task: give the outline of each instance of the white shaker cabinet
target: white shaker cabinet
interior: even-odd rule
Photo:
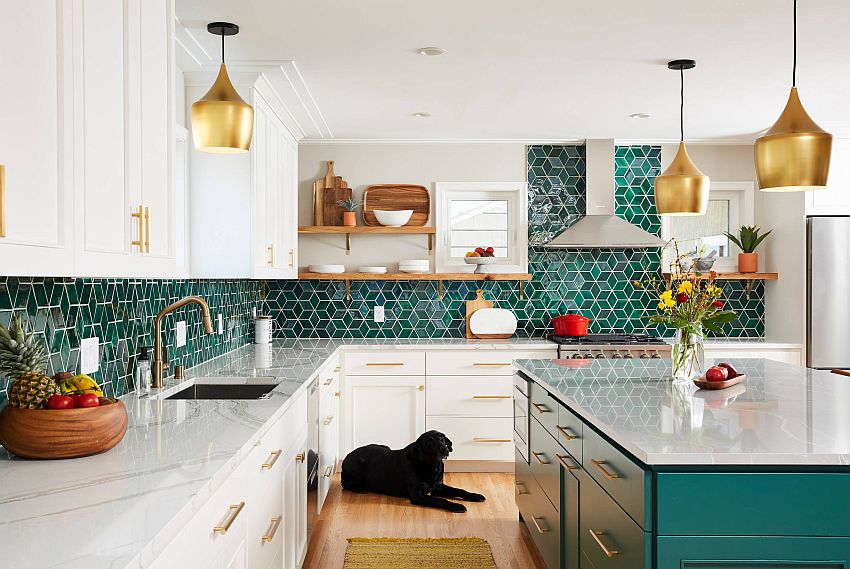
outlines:
[[[276,98],[261,73],[242,73],[230,68],[230,77],[242,97],[254,107],[254,130],[250,151],[246,154],[211,154],[193,150],[191,158],[191,276],[204,278],[297,278],[297,142],[280,117],[281,109],[271,102]],[[190,74],[186,100],[193,101],[203,96],[215,77],[207,74]]]
[[[806,192],[806,215],[821,215],[825,216],[850,215],[850,192],[847,187],[850,183],[850,138],[835,136],[833,144],[828,185],[826,189]]]
[[[0,275],[48,275],[67,276],[73,274],[73,228],[72,209],[73,187],[72,154],[69,150],[73,132],[72,65],[71,56],[73,52],[71,31],[74,15],[71,3],[52,0],[29,0],[25,2],[0,2],[0,21],[4,21],[4,33],[0,35],[0,70],[5,86],[0,92],[0,122],[3,134],[0,138],[0,163],[5,169],[5,196],[0,197]]]
[[[382,444],[394,449],[400,449],[417,439],[425,430],[425,378],[417,376],[346,376],[345,402],[346,410],[348,443],[346,452],[368,444]]]

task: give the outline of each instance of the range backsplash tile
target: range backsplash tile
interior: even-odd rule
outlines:
[[[526,284],[524,299],[520,299],[516,282],[479,283],[445,282],[444,299],[440,301],[436,282],[352,281],[350,302],[345,299],[344,283],[337,281],[269,281],[267,304],[280,326],[278,335],[288,337],[461,337],[465,334],[464,303],[480,285],[499,307],[512,309],[519,320],[519,335],[541,337],[549,332],[551,317],[573,309],[593,318],[590,332],[649,332],[669,337],[673,331],[647,325],[646,316],[652,313],[656,302],[647,291],[636,290],[630,282],[660,273],[660,252],[656,249],[631,249],[551,250],[539,247],[580,219],[585,211],[585,148],[577,145],[529,145],[527,152],[529,196],[529,269],[534,279]],[[654,179],[661,171],[661,147],[644,145],[618,147],[615,153],[616,215],[655,234],[660,234],[660,219],[654,207]],[[738,312],[740,318],[724,327],[724,337],[762,337],[764,333],[764,284],[756,284],[748,301],[743,286],[736,281],[722,282],[728,307]],[[385,322],[378,324],[371,319],[374,305],[385,305]]]
[[[175,280],[0,277],[0,323],[8,327],[13,312],[22,312],[32,327],[47,344],[50,356],[48,374],[64,370],[79,371],[79,340],[96,335],[100,342],[100,370],[93,376],[102,383],[108,395],[120,395],[133,388],[132,372],[135,366],[135,357],[140,347],[153,345],[153,318],[160,309],[185,296],[197,294],[209,302],[215,326],[216,316],[222,313],[224,320],[224,335],[204,335],[199,309],[194,306],[184,307],[163,320],[163,338],[171,363],[182,363],[188,367],[213,358],[246,344],[253,339],[252,308],[262,309],[262,284],[256,281],[242,280]],[[187,321],[187,345],[175,349],[174,325],[179,320]],[[0,401],[5,399],[6,378],[0,377]]]

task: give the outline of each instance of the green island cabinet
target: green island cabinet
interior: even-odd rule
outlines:
[[[689,465],[656,467],[645,465],[582,419],[531,378],[529,382],[529,459],[516,452],[516,496],[519,512],[548,569],[780,569],[850,569],[850,471],[845,467],[782,467]]]

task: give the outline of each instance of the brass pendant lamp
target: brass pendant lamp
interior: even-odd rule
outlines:
[[[252,138],[254,109],[241,98],[229,80],[224,60],[224,38],[239,33],[239,27],[235,24],[224,22],[212,22],[206,27],[210,33],[221,36],[221,44],[222,60],[217,78],[207,93],[192,105],[192,129],[195,146],[199,151],[214,153],[243,153],[249,150]]]
[[[826,132],[817,125],[806,112],[801,103],[796,86],[797,48],[797,19],[796,15],[797,1],[794,0],[794,36],[794,54],[791,91],[784,110],[773,126],[755,142],[755,164],[759,186],[762,191],[806,191],[826,188],[827,184],[832,148],[832,135]]]
[[[708,205],[710,181],[695,165],[688,155],[684,141],[684,130],[683,126],[684,110],[684,70],[693,68],[697,65],[694,60],[685,59],[668,62],[668,69],[680,71],[680,142],[677,153],[674,159],[665,171],[655,179],[655,198],[657,214],[671,216],[691,216],[704,215]]]

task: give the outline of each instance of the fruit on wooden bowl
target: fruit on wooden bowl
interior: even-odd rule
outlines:
[[[746,375],[737,372],[734,367],[727,363],[720,363],[709,368],[706,372],[704,376],[696,378],[693,381],[699,388],[713,390],[725,389],[731,387],[740,383],[746,379]]]
[[[87,407],[52,409],[29,409],[6,406],[0,412],[0,442],[10,452],[22,458],[47,459],[60,459],[81,457],[102,453],[115,447],[122,439],[127,431],[128,419],[126,407],[123,402],[110,398],[98,398],[92,393],[80,397],[95,397],[96,405]]]
[[[724,367],[718,366],[711,366],[706,372],[705,377],[707,381],[714,382],[724,381],[729,378],[729,374],[728,370]]]

